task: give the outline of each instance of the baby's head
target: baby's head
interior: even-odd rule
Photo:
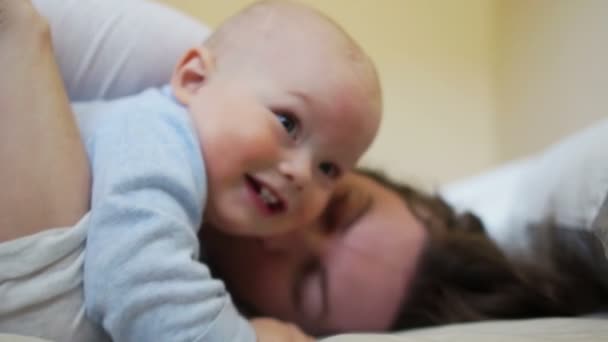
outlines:
[[[249,7],[223,23],[205,43],[188,51],[176,68],[171,83],[175,97],[188,108],[198,133],[207,172],[209,192],[204,220],[227,233],[262,236],[283,232],[312,221],[320,214],[334,185],[344,173],[350,170],[371,143],[378,129],[381,113],[381,92],[375,69],[369,58],[349,36],[330,20],[311,8],[290,1],[262,1]]]

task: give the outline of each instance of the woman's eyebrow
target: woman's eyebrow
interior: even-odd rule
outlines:
[[[371,209],[374,203],[374,201],[373,196],[372,196],[368,194],[366,197],[364,204],[360,206],[360,207],[353,216],[349,218],[348,221],[343,224],[343,231],[347,231],[366,213]]]
[[[374,204],[374,197],[368,194],[365,199],[363,205],[360,205],[354,214],[341,224],[340,230],[343,234],[348,232],[357,222],[364,215],[372,208]]]
[[[372,206],[373,198],[371,195],[360,195],[351,189],[335,197],[328,205],[324,213],[325,221],[324,219],[325,225],[329,230],[339,232],[343,234],[347,232],[370,208]],[[362,200],[358,199],[361,197],[366,197]],[[348,209],[354,207],[354,209]]]
[[[296,274],[292,287],[291,296],[296,308],[299,312],[303,312],[302,304],[303,296],[303,288],[304,280],[316,272],[319,272],[319,284],[322,300],[321,315],[316,319],[321,319],[329,314],[330,307],[329,306],[329,299],[328,292],[329,288],[328,281],[327,270],[318,258],[315,258],[305,263]]]

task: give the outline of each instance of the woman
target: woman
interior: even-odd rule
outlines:
[[[471,215],[457,215],[439,199],[422,195],[410,189],[382,183],[381,178],[351,174],[337,190],[325,213],[314,226],[278,239],[248,240],[216,235],[204,236],[207,258],[227,283],[244,307],[252,312],[272,315],[297,322],[312,332],[321,334],[355,330],[380,330],[466,320],[551,314],[575,314],[597,308],[590,304],[570,308],[560,292],[568,290],[568,280],[556,290],[536,285],[559,284],[561,280],[550,269],[526,267],[507,260],[483,232],[478,221]],[[72,97],[77,89],[94,89],[90,94],[107,94],[110,88],[99,90],[99,84],[112,84],[128,78],[130,68],[119,74],[102,71],[116,65],[97,61],[99,67],[92,77],[80,77],[70,86],[73,64],[61,63]],[[166,53],[158,50],[133,49],[128,55],[136,61],[140,53]],[[84,48],[62,50],[59,42],[59,60]],[[486,286],[479,286],[488,279],[486,271],[496,270]],[[138,41],[146,41],[146,31],[138,32]],[[161,73],[170,71],[171,65],[151,71]],[[150,81],[143,81],[125,92],[136,90]],[[125,39],[129,34],[115,33],[115,39]],[[101,7],[95,13],[97,18],[105,18]],[[88,2],[64,2],[79,7]],[[60,41],[65,36],[53,29]],[[164,38],[156,41],[177,41],[169,37]],[[451,262],[453,257],[459,257],[461,262]],[[87,20],[82,18],[79,25],[85,25]],[[66,162],[67,169],[76,163]],[[76,33],[85,30],[70,28]],[[63,21],[65,30],[71,27]],[[170,35],[174,31],[162,31]],[[578,303],[575,297],[570,302]]]
[[[601,258],[588,260],[586,253],[600,253],[596,241],[577,235],[552,235],[553,227],[540,239],[539,254],[550,263],[507,256],[489,237],[477,217],[468,213],[458,214],[439,197],[425,195],[407,186],[392,182],[380,174],[368,171],[348,176],[315,226],[280,238],[255,241],[224,236],[205,236],[216,272],[225,282],[240,304],[252,313],[263,313],[294,321],[309,331],[319,334],[364,330],[393,330],[448,323],[489,319],[580,315],[608,308],[608,286],[600,270]],[[573,249],[561,239],[577,237],[585,248]],[[230,272],[238,267],[245,271]]]

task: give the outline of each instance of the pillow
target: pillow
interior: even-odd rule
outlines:
[[[542,152],[522,160],[517,161],[466,181],[448,185],[441,189],[440,194],[459,211],[469,210],[478,215],[484,223],[489,234],[505,253],[534,258],[533,235],[532,227],[542,227],[545,222],[564,230],[580,230],[594,233],[603,243],[605,251],[608,243],[608,118],[597,122],[590,127],[563,139]]]

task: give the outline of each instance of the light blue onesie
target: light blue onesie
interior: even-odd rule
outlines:
[[[113,101],[90,103],[74,107],[90,161],[93,178],[90,222],[87,233],[84,273],[85,310],[90,319],[104,328],[115,341],[255,341],[255,334],[246,320],[238,314],[222,282],[212,279],[208,267],[198,262],[199,246],[197,236],[206,199],[206,174],[199,143],[187,110],[175,101],[168,87],[161,89],[150,89],[138,95]]]

